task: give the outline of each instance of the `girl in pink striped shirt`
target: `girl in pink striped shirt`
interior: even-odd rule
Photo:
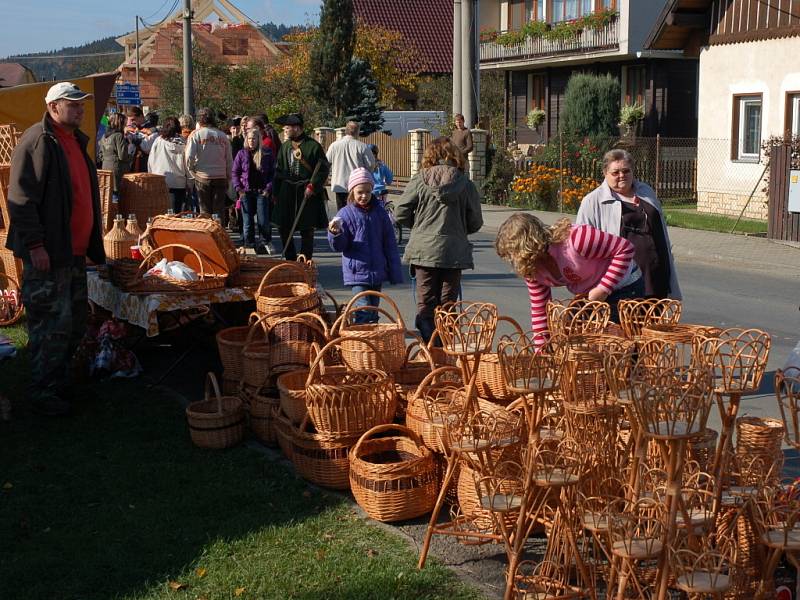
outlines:
[[[495,244],[498,255],[510,263],[527,284],[531,306],[531,325],[534,332],[547,332],[546,306],[551,297],[551,288],[564,286],[575,295],[587,295],[588,300],[607,301],[612,307],[612,320],[617,321],[616,305],[620,299],[644,297],[644,288],[640,271],[633,259],[634,247],[629,241],[587,225],[572,226],[568,219],[561,219],[548,228],[536,216],[517,212],[504,222],[499,229]]]

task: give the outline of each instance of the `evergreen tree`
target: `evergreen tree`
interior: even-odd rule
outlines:
[[[613,136],[617,130],[617,123],[620,110],[620,97],[621,91],[619,81],[610,75],[601,76],[581,73],[570,76],[565,95],[564,107],[561,117],[561,128],[564,134],[579,137]]]
[[[360,123],[361,134],[365,136],[381,129],[384,121],[382,114],[385,107],[378,106],[378,85],[374,78],[370,64],[366,60],[355,58],[350,63],[342,88],[341,103],[345,108],[346,115],[351,116]]]
[[[345,108],[341,103],[343,81],[347,75],[355,44],[355,20],[352,0],[324,0],[321,11],[319,29],[315,37],[310,56],[311,67],[309,84],[311,94],[336,117],[342,117]]]

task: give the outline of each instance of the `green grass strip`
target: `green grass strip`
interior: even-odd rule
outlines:
[[[676,208],[664,207],[664,213],[668,225],[675,227],[730,233],[732,228],[736,225],[734,233],[747,234],[765,234],[767,230],[767,221],[741,219],[737,225],[735,217],[731,217],[698,212],[696,209]]]

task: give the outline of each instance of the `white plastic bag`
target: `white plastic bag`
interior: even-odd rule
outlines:
[[[162,259],[144,274],[144,278],[156,275],[165,275],[174,279],[185,281],[197,281],[198,277],[196,272],[185,264],[179,261],[169,261]]]

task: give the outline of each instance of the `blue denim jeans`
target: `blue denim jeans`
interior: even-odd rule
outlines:
[[[380,315],[378,311],[370,310],[361,310],[353,313],[352,319],[355,324],[364,324],[377,323]],[[359,298],[356,302],[354,306],[358,307],[367,306],[379,307],[380,297],[369,295]],[[353,285],[352,290],[354,296],[359,293],[365,291],[381,291],[381,285],[374,286],[360,285]]]
[[[643,277],[640,277],[638,280],[624,287],[614,291],[607,297],[606,302],[610,305],[611,311],[610,320],[619,324],[618,301],[625,299],[637,299],[645,297],[645,286]]]
[[[243,239],[246,246],[255,246],[256,242],[256,237],[258,237],[260,242],[265,244],[271,242],[272,237],[271,232],[271,225],[269,221],[270,207],[269,197],[255,192],[246,192],[242,199],[243,231]]]

